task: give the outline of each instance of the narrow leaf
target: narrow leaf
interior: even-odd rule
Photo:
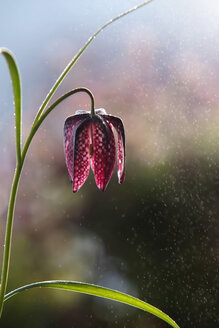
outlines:
[[[107,288],[91,284],[72,281],[44,281],[42,282],[38,282],[23,286],[12,291],[5,295],[4,300],[5,301],[17,294],[26,290],[33,288],[40,287],[38,288],[45,287],[59,289],[77,292],[91,295],[112,300],[126,304],[136,308],[141,309],[154,315],[166,322],[171,326],[175,328],[179,328],[175,321],[166,314],[157,308],[137,298],[121,292]]]
[[[16,146],[17,164],[19,165],[21,162],[21,86],[19,70],[13,55],[9,50],[4,48],[0,48],[0,52],[4,57],[8,65],[9,70],[12,82],[14,100],[15,116],[16,137]]]
[[[88,39],[84,45],[77,53],[72,59],[62,72],[49,92],[41,105],[37,114],[34,121],[33,125],[38,121],[43,112],[53,95],[64,79],[84,52],[90,44],[96,37],[99,33],[103,31],[106,27],[125,16],[148,4],[154,0],[147,0],[120,14],[112,19],[111,19],[102,26]]]

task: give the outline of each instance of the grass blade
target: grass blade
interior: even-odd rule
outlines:
[[[148,4],[154,0],[147,0],[136,6],[124,12],[110,20],[97,30],[87,41],[84,45],[73,58],[65,68],[51,89],[47,95],[39,109],[39,110],[35,118],[33,125],[37,122],[47,105],[57,89],[67,75],[84,52],[86,49],[99,33],[103,31],[107,26],[111,24],[125,16]]]
[[[0,48],[0,52],[4,57],[8,65],[9,70],[12,82],[14,100],[15,116],[16,138],[16,146],[17,164],[19,165],[21,162],[21,118],[22,112],[21,114],[22,109],[21,100],[21,86],[19,70],[13,55],[9,50],[4,48]]]
[[[17,294],[26,290],[39,287],[40,288],[44,287],[51,288],[66,290],[96,296],[123,303],[150,313],[156,316],[166,322],[171,326],[175,328],[179,328],[175,321],[166,314],[160,310],[153,306],[139,299],[124,293],[118,291],[103,287],[91,284],[72,281],[60,281],[48,281],[38,282],[23,286],[19,288],[12,291],[5,295],[4,300],[5,301]]]

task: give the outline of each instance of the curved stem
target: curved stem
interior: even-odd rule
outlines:
[[[35,124],[34,123],[27,139],[23,148],[22,154],[21,157],[21,162],[23,163],[25,159],[27,151],[34,136],[40,126],[45,119],[54,108],[64,100],[70,96],[76,93],[81,92],[85,92],[90,96],[91,102],[91,115],[93,111],[94,113],[94,97],[92,93],[89,89],[85,88],[78,88],[70,91],[63,95],[59,98],[50,106],[47,109],[41,116]]]
[[[70,71],[86,49],[99,33],[103,31],[106,27],[123,17],[132,12],[146,5],[152,1],[154,0],[148,0],[122,13],[114,18],[110,20],[97,30],[87,41],[84,45],[73,58],[63,71],[49,92],[45,99],[41,105],[37,114],[34,121],[34,125],[36,123],[41,115],[45,109],[50,100],[61,83]]]
[[[89,89],[85,88],[78,88],[70,91],[59,98],[49,107],[47,109],[41,116],[37,122],[33,125],[28,137],[25,143],[21,156],[21,163],[16,167],[15,174],[13,180],[10,197],[6,225],[5,239],[3,256],[3,260],[1,276],[0,301],[0,318],[2,313],[3,305],[3,301],[7,286],[10,260],[13,224],[14,210],[16,201],[16,197],[23,165],[28,149],[33,138],[38,129],[44,120],[53,109],[64,100],[70,96],[76,93],[81,92],[86,92],[90,96],[91,102],[91,112],[94,111],[94,97],[92,93]]]
[[[84,46],[80,49],[76,55],[66,67],[57,80],[43,102],[39,109],[33,124],[29,135],[26,141],[23,149],[22,154],[20,154],[21,148],[20,131],[20,127],[17,131],[18,136],[17,139],[17,157],[18,159],[14,177],[13,179],[9,202],[6,226],[5,239],[1,277],[0,300],[0,316],[1,316],[3,305],[3,299],[6,291],[8,279],[9,265],[10,263],[11,245],[13,222],[15,204],[18,187],[23,165],[26,155],[28,149],[33,137],[41,124],[50,112],[62,101],[71,95],[77,92],[87,92],[91,98],[91,114],[94,115],[94,101],[92,93],[87,89],[83,88],[75,89],[64,95],[58,99],[44,112],[47,105],[57,89],[63,80],[86,49],[99,33],[105,29],[109,25],[119,19],[153,1],[154,0],[147,0],[139,5],[132,8],[112,19],[106,23],[93,34],[87,41]],[[19,115],[17,117],[18,123],[20,119],[21,119]]]

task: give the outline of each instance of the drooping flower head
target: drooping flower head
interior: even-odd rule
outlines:
[[[75,115],[67,118],[64,125],[64,143],[66,164],[67,166],[72,185],[73,192],[77,192],[85,182],[89,174],[90,169],[90,165],[93,171],[97,187],[104,192],[112,175],[115,166],[116,156],[116,148],[113,128],[117,132],[118,148],[117,162],[118,164],[118,179],[120,184],[124,181],[125,173],[125,137],[123,124],[120,118],[110,115],[108,115],[104,109],[96,109],[93,116],[89,112],[80,110],[76,111]]]

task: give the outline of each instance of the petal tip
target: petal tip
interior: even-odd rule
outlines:
[[[122,176],[120,176],[118,180],[119,184],[122,184],[125,180],[125,173],[123,173]]]
[[[108,183],[107,184],[107,185],[102,186],[104,185],[97,185],[98,189],[103,192],[106,190]]]
[[[72,183],[72,192],[75,193],[79,190],[79,188],[75,188],[75,187]]]

